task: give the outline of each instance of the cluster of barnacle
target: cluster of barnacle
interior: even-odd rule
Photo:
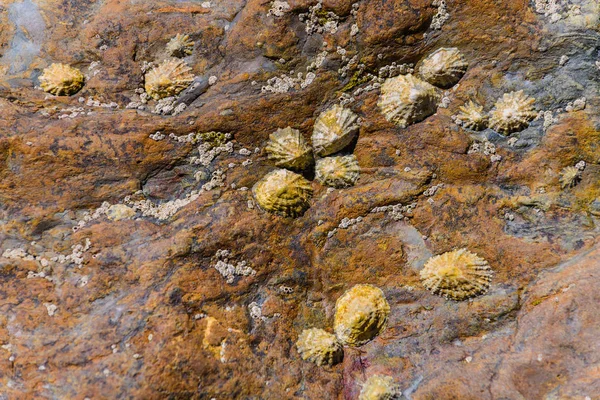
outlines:
[[[312,185],[301,173],[315,165],[315,179],[321,184],[332,187],[342,188],[354,185],[359,178],[360,168],[354,155],[330,156],[345,149],[355,138],[359,131],[358,116],[348,109],[335,105],[318,116],[313,129],[312,142],[314,149],[307,143],[299,130],[289,127],[281,129],[270,135],[269,142],[266,148],[269,157],[279,169],[272,171],[256,183],[252,190],[258,205],[264,210],[287,217],[298,217],[309,207],[309,202],[312,196]],[[317,159],[315,164],[315,154]]]
[[[360,284],[354,286],[343,294],[336,302],[334,321],[334,334],[329,333],[322,329],[316,328],[306,329],[300,334],[296,343],[297,349],[303,359],[319,365],[333,365],[343,360],[343,346],[359,347],[375,338],[385,328],[390,310],[389,305],[382,290],[374,286],[366,284]]]
[[[192,54],[194,43],[188,35],[177,34],[166,46],[166,58],[145,74],[145,91],[151,97],[157,100],[178,95],[192,83],[194,77],[189,66],[180,58]],[[81,71],[66,64],[55,63],[44,69],[39,78],[41,89],[56,96],[70,96],[81,90],[85,83],[85,78]]]

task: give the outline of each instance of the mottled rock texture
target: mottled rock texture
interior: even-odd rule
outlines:
[[[2,0],[0,8],[0,399],[356,399],[366,378],[376,374],[393,376],[407,399],[596,399],[600,397],[600,242],[600,133],[599,8],[598,1],[326,0],[315,10],[316,0],[287,0],[289,7],[280,17],[272,14],[269,0]],[[362,118],[359,136],[344,153],[356,155],[362,172],[355,187],[330,191],[313,180],[311,207],[299,218],[289,219],[262,212],[253,203],[250,188],[274,167],[264,149],[270,133],[291,125],[309,141],[315,118],[345,95],[345,104]],[[460,83],[445,92],[438,113],[403,130],[386,121],[377,108],[379,91],[370,77],[389,65],[414,64],[440,47],[458,47],[470,66]],[[342,364],[323,368],[302,360],[294,345],[301,331],[315,326],[331,332],[335,302],[350,286],[367,283],[382,289],[392,310],[385,331],[360,349],[346,348]],[[464,247],[486,259],[495,273],[489,293],[467,302],[452,302],[431,294],[420,284],[419,272],[429,256]],[[519,90],[536,99],[535,109],[545,112],[526,129],[505,137],[489,129],[475,133],[457,126],[451,118],[471,99],[489,111],[501,94]],[[185,57],[197,81],[171,103],[143,102],[144,71],[163,58],[166,44],[179,32],[195,42],[193,54]],[[53,63],[66,63],[86,74],[86,86],[73,97],[54,97],[39,89],[41,70]],[[561,189],[559,171],[583,160],[587,164],[576,187]],[[232,133],[230,148],[214,134],[195,141],[198,132]],[[585,96],[585,108],[572,104]]]

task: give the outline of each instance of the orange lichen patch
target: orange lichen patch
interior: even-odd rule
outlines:
[[[429,259],[420,273],[423,284],[426,288],[436,294],[458,301],[463,300],[485,293],[489,288],[493,273],[486,260],[471,252],[466,249],[459,249],[436,256]]]
[[[177,7],[175,6],[169,6],[160,8],[152,11],[158,13],[180,13],[203,14],[207,14],[211,10],[198,5],[188,5],[186,6]]]

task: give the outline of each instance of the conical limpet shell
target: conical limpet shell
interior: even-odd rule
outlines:
[[[274,160],[276,166],[301,171],[312,165],[314,161],[311,147],[306,142],[299,130],[288,128],[278,130],[270,135],[270,139],[266,149],[270,160]]]
[[[168,42],[166,46],[166,50],[167,54],[171,57],[176,57],[181,58],[192,54],[195,42],[190,39],[189,35],[178,34]]]
[[[40,85],[43,90],[57,96],[67,96],[77,93],[84,86],[85,78],[81,71],[68,65],[59,63],[55,63],[44,69],[39,77]]]
[[[360,127],[358,123],[358,116],[351,110],[335,104],[334,106],[323,112],[316,119],[313,130],[312,141],[316,153],[320,156],[324,156],[332,154],[341,150],[350,144],[354,139],[358,133]]]
[[[345,155],[347,156],[330,157],[326,157],[318,160],[316,164],[315,173],[315,179],[324,185],[339,188],[349,187],[354,185],[358,179],[360,174],[360,168],[357,160],[354,155]]]
[[[311,183],[302,176],[293,172],[283,169],[279,169],[269,173],[254,185],[252,192],[259,206],[263,209],[269,212],[288,217],[296,217],[302,214],[309,206],[309,201],[312,196],[312,190]]]
[[[402,391],[399,385],[395,383],[394,379],[390,376],[378,375],[373,375],[368,378],[362,387],[358,400],[390,400],[401,399]]]
[[[424,286],[429,290],[436,294],[458,301],[463,300],[485,293],[489,288],[493,273],[486,260],[471,252],[463,248],[432,257],[426,263],[420,274]]]
[[[440,96],[438,90],[432,85],[409,74],[387,79],[381,86],[381,94],[378,104],[383,114],[387,120],[403,128],[409,125],[420,121],[435,113]]]
[[[537,114],[533,106],[535,99],[526,96],[522,90],[515,92],[505,93],[502,98],[495,103],[495,109],[490,112],[490,128],[497,132],[505,135],[523,130],[529,126],[529,122],[536,118]]]
[[[336,302],[334,322],[334,330],[337,337],[340,342],[346,345],[355,346],[360,346],[370,341],[382,331],[385,327],[390,310],[389,305],[381,289],[371,285],[365,284],[359,284],[346,291]]]
[[[175,96],[188,87],[192,82],[194,78],[190,67],[182,60],[173,58],[164,61],[148,72],[145,76],[145,90],[151,97],[157,100],[167,97]]]
[[[429,83],[442,88],[448,88],[454,86],[462,77],[468,68],[468,64],[461,53],[457,48],[440,48],[425,58],[422,63],[419,69],[420,76]]]
[[[477,131],[482,130],[486,128],[488,124],[489,118],[483,109],[483,106],[477,104],[470,100],[469,102],[459,108],[460,112],[455,118],[456,123],[463,126],[464,128],[471,129]]]
[[[296,343],[297,349],[303,360],[312,362],[320,366],[325,365],[331,366],[340,362],[343,358],[343,348],[334,335],[318,328],[305,329],[300,335]]]
[[[582,170],[578,168],[573,166],[569,166],[561,170],[560,175],[560,183],[562,189],[571,188],[577,185],[577,183],[581,180],[581,176]]]

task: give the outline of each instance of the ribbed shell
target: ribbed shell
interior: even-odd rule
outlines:
[[[188,87],[192,82],[194,78],[190,68],[183,60],[172,58],[164,61],[148,72],[145,76],[145,90],[151,97],[157,100],[167,97],[175,96]]]
[[[460,112],[458,116],[456,117],[456,121],[465,128],[470,129],[477,131],[484,130],[487,126],[489,121],[489,117],[484,111],[482,106],[477,104],[470,100],[469,102],[459,108]]]
[[[390,310],[389,306],[383,292],[378,288],[374,286],[366,284],[359,284],[346,291],[336,302],[334,321],[334,331],[339,341],[343,344],[353,346],[360,346],[370,341],[382,331],[385,327]]]
[[[495,107],[490,114],[490,128],[498,132],[506,135],[515,132],[521,131],[529,126],[529,122],[536,118],[537,114],[533,106],[535,99],[526,96],[521,89],[521,91],[506,93],[495,103]]]
[[[305,329],[300,335],[296,343],[297,349],[303,360],[312,362],[320,366],[327,365],[331,366],[342,361],[343,357],[343,348],[334,335],[318,328]]]
[[[577,185],[581,178],[581,170],[576,167],[570,166],[563,169],[560,174],[560,178],[561,188],[566,189],[564,188],[569,188],[573,187]]]
[[[256,183],[252,189],[254,197],[261,208],[269,212],[283,216],[290,217],[296,217],[302,214],[309,206],[309,201],[312,196],[312,188],[310,182],[301,175],[295,173],[284,169],[279,169],[269,173]]]
[[[381,90],[381,94],[378,104],[383,114],[387,120],[403,128],[409,125],[420,121],[435,113],[440,96],[437,89],[428,83],[417,78],[410,74],[408,75],[400,75],[396,77],[388,79],[382,84]]]
[[[299,130],[288,128],[278,130],[270,135],[270,140],[266,147],[269,159],[274,161],[276,166],[300,171],[304,170],[313,164],[314,160],[312,150],[306,142]]]
[[[463,248],[432,257],[426,263],[420,274],[423,285],[435,294],[451,299],[459,301],[485,293],[488,289],[490,285],[493,273],[486,260],[471,252]]]
[[[360,176],[360,168],[357,160],[354,155],[345,155],[347,156],[329,157],[317,160],[315,171],[315,177],[317,181],[324,185],[339,188],[349,187],[354,185]]]
[[[334,104],[334,106],[323,112],[316,119],[313,130],[312,141],[316,153],[320,156],[326,156],[340,151],[351,143],[358,133],[359,129],[358,116],[349,109]]]
[[[457,48],[440,48],[425,58],[422,63],[419,70],[421,77],[428,82],[436,86],[443,88],[448,88],[453,86],[460,81],[468,68],[468,64],[461,53]]]
[[[172,57],[176,57],[180,58],[184,57],[193,53],[193,49],[195,42],[190,39],[189,35],[178,34],[168,42],[166,46],[166,50],[168,55]]]
[[[67,96],[77,93],[84,86],[85,78],[81,71],[68,65],[59,63],[55,63],[44,69],[39,77],[40,85],[44,91],[57,96]]]
[[[374,375],[369,377],[362,387],[358,400],[393,400],[400,399],[402,394],[400,386],[395,383],[393,378],[389,376],[378,375]]]

